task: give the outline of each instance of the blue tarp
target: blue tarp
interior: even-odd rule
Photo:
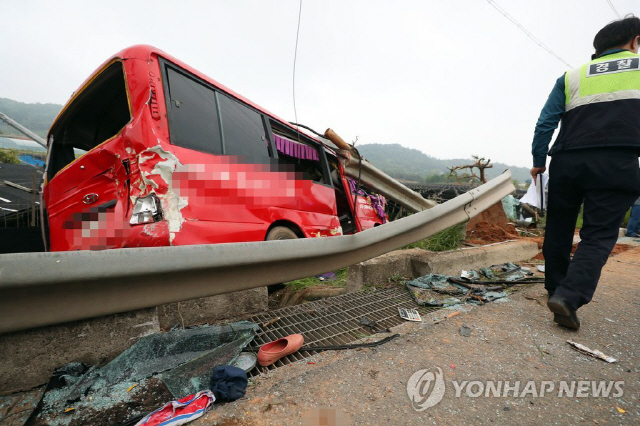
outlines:
[[[30,164],[39,167],[44,167],[45,163],[45,162],[42,158],[31,156],[33,155],[26,154],[22,154],[18,156],[20,160],[28,164]]]

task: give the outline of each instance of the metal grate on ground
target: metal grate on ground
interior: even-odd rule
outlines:
[[[257,352],[261,345],[292,334],[302,334],[305,339],[305,346],[336,345],[347,344],[373,334],[372,330],[360,324],[360,318],[365,316],[378,324],[378,329],[387,329],[405,322],[398,314],[398,308],[417,309],[421,315],[434,311],[440,308],[421,307],[415,303],[408,291],[403,286],[387,289],[379,289],[367,292],[345,294],[299,305],[282,308],[249,318],[249,320],[260,325],[260,329],[249,350]],[[308,357],[316,353],[315,351],[300,351],[285,357],[268,367],[258,367],[252,370],[249,375],[251,377]],[[271,325],[264,328],[262,325],[276,318],[281,318]]]

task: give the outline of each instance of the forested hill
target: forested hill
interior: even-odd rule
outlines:
[[[56,116],[62,108],[62,105],[56,104],[24,103],[5,98],[0,98],[0,111],[39,135],[45,137],[48,130]],[[7,134],[16,134],[18,132],[0,120],[0,132]]]
[[[441,160],[427,155],[416,149],[407,148],[397,144],[365,144],[356,146],[360,153],[368,160],[377,167],[395,178],[423,182],[430,177],[432,181],[437,181],[436,175],[449,175],[448,167],[472,163],[471,154],[466,158]],[[506,169],[511,169],[513,179],[523,182],[530,178],[529,169],[522,167],[510,166],[503,163],[494,163],[493,168],[487,169],[487,177],[490,179],[497,176]]]

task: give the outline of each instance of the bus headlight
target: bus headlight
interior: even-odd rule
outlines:
[[[162,219],[162,212],[159,201],[154,193],[147,196],[138,198],[135,202],[132,215],[130,219],[130,224],[133,225],[157,222]]]

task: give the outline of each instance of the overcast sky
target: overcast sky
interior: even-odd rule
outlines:
[[[468,157],[475,154],[513,165],[531,167],[530,145],[536,119],[555,81],[568,67],[537,45],[485,0],[354,1],[303,0],[296,77],[296,98],[298,121],[323,132],[329,126],[350,142],[358,136],[358,143],[398,143],[440,158]],[[73,91],[107,58],[130,44],[153,44],[281,117],[293,122],[292,73],[299,0],[159,1],[57,1],[3,0],[0,9],[2,17],[0,96],[24,102],[65,103]],[[616,16],[606,0],[497,0],[498,4],[522,25],[574,68],[590,59],[594,34]],[[611,0],[619,13],[640,15],[640,0]]]

